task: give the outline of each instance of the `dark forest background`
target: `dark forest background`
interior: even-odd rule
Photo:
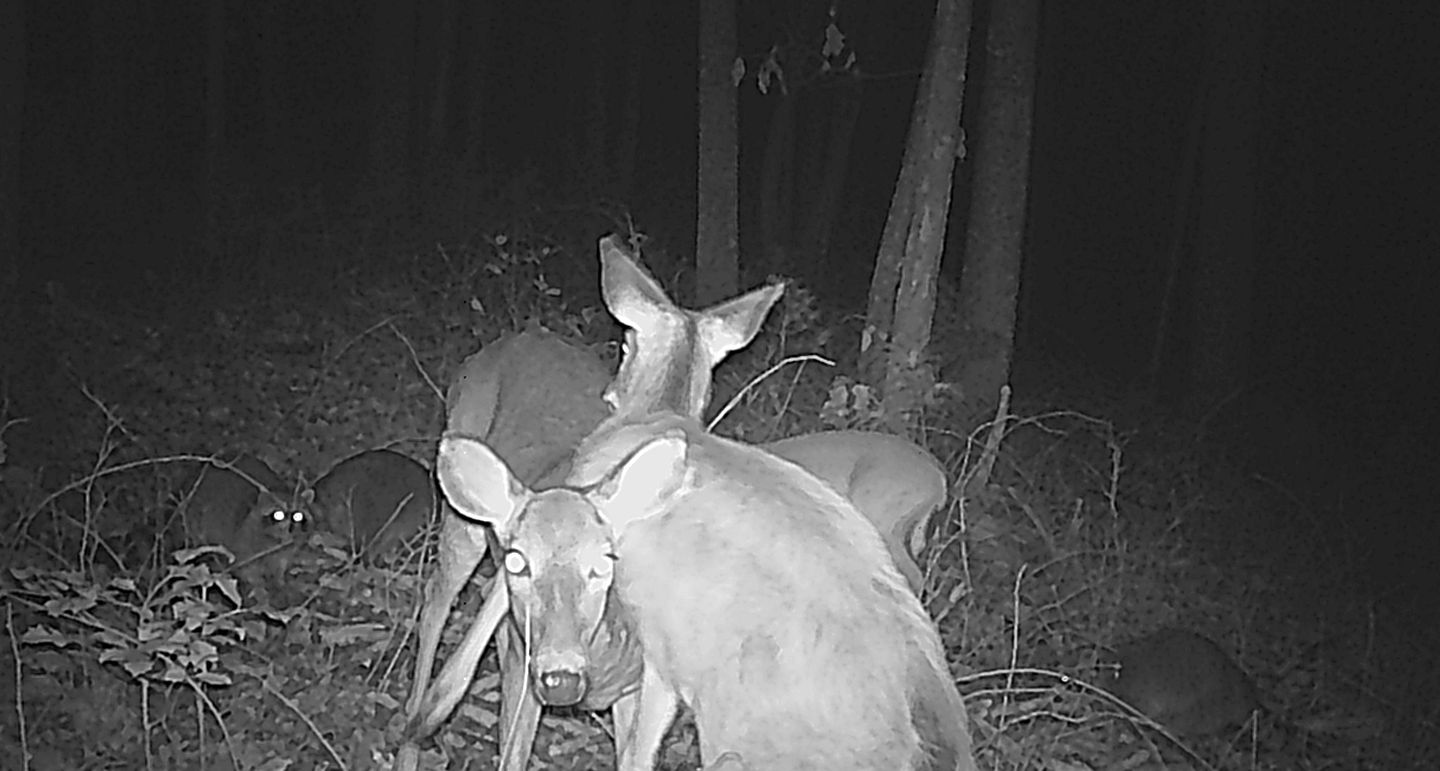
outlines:
[[[683,255],[694,235],[695,17],[692,4],[599,4],[582,14],[564,2],[456,3],[457,55],[451,63],[454,102],[436,130],[432,123],[438,5],[421,7],[404,55],[412,57],[404,166],[380,173],[372,162],[375,27],[371,4],[325,1],[225,5],[224,151],[216,169],[206,169],[206,3],[26,3],[25,80],[17,252],[20,297],[36,298],[53,281],[84,301],[128,314],[177,321],[208,303],[242,302],[252,293],[320,294],[339,269],[324,252],[279,256],[245,252],[246,236],[359,200],[386,201],[383,220],[369,223],[376,241],[444,212],[539,194],[572,206],[577,243],[617,227],[595,211],[624,211],[660,245]],[[1265,14],[1249,384],[1222,408],[1268,467],[1321,507],[1387,581],[1428,562],[1440,532],[1429,487],[1439,455],[1430,421],[1437,353],[1436,83],[1435,9],[1428,3],[1277,2]],[[1016,365],[1092,372],[1121,387],[1144,381],[1175,220],[1177,181],[1204,40],[1198,3],[1045,3],[1040,38],[1031,190]],[[842,208],[825,264],[799,268],[825,302],[839,308],[860,308],[901,152],[933,9],[924,2],[849,4],[840,20],[867,78]],[[821,3],[740,3],[741,53],[756,63],[772,45],[817,46],[827,7]],[[757,167],[774,99],[741,84],[742,254],[753,282],[766,272],[755,238]],[[587,158],[587,132],[614,128],[630,68],[638,68],[640,128],[632,165],[618,176],[610,159]],[[828,108],[822,88],[803,93],[800,137],[822,136]],[[958,277],[967,198],[958,185],[944,270]],[[1172,404],[1184,402],[1179,366],[1157,392]],[[983,78],[983,45],[973,45],[970,94]],[[609,126],[594,126],[593,96],[612,103]]]

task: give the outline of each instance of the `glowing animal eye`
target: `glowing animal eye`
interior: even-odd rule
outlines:
[[[607,578],[613,574],[616,556],[608,551],[596,549],[580,556],[580,567],[587,577],[592,580]]]
[[[503,561],[505,570],[511,575],[520,576],[528,575],[529,571],[528,562],[523,554],[517,551],[511,550],[506,553]]]

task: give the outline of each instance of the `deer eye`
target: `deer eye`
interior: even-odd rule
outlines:
[[[613,574],[616,556],[610,549],[597,547],[583,551],[578,557],[579,566],[581,570],[589,580],[607,579]]]
[[[524,555],[520,552],[515,550],[508,550],[505,555],[503,561],[504,568],[508,574],[519,577],[529,576],[530,571],[528,561]]]

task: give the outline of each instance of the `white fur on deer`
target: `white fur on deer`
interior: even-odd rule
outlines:
[[[550,551],[564,543],[572,559],[547,558],[546,566],[570,577],[544,577],[574,594],[546,612],[574,614],[567,627],[594,628],[598,606],[585,600],[613,589],[627,619],[638,631],[645,661],[638,706],[628,734],[618,738],[621,771],[652,769],[656,751],[681,699],[695,711],[704,761],[715,762],[730,753],[753,769],[973,769],[966,716],[933,624],[894,566],[874,528],[837,491],[796,466],[756,448],[710,436],[691,418],[663,415],[597,432],[586,443],[571,479],[595,479],[579,496],[568,488],[532,493],[481,443],[453,437],[443,441],[438,467],[445,493],[463,514],[492,518],[499,533],[524,544],[543,531]],[[556,662],[584,659],[584,650],[551,651]],[[557,664],[557,677],[585,669]],[[536,679],[544,682],[550,674],[542,665]]]

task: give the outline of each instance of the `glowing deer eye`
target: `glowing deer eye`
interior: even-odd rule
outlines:
[[[578,560],[580,568],[590,580],[609,578],[613,573],[616,556],[607,549],[591,549],[580,554]]]
[[[517,551],[511,550],[506,553],[503,562],[505,570],[511,575],[520,576],[528,575],[529,571],[528,561],[523,554]]]
[[[271,511],[269,517],[271,521],[277,524],[287,524],[289,519],[287,513],[281,509],[276,509]]]

